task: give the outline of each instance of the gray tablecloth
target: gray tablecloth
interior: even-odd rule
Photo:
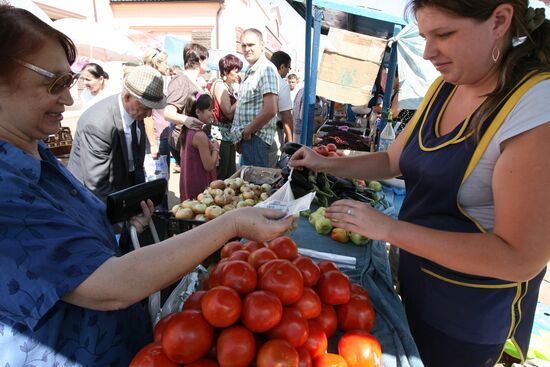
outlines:
[[[311,224],[304,218],[300,218],[297,228],[291,235],[301,249],[308,249],[328,254],[341,255],[355,259],[355,267],[342,267],[343,271],[349,276],[352,282],[360,284],[367,289],[376,312],[375,326],[372,332],[382,346],[384,367],[422,367],[423,365],[408,326],[404,309],[398,296],[392,286],[389,262],[387,257],[385,243],[378,241],[363,247],[350,244],[343,244],[332,240],[329,236],[317,234]],[[334,350],[334,342],[330,347]]]

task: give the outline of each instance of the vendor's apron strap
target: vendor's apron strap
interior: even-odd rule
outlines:
[[[405,136],[404,145],[409,139],[411,134],[419,120],[421,115],[426,111],[426,107],[432,103],[441,88],[444,84],[444,80],[442,77],[438,77],[432,84],[429,88],[418,109],[409,122],[405,128]],[[427,110],[429,111],[429,107]]]

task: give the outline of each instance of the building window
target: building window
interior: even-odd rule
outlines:
[[[236,45],[236,52],[243,54],[242,53],[242,49],[240,40],[241,38],[241,36],[244,30],[241,28],[239,27],[235,29]]]

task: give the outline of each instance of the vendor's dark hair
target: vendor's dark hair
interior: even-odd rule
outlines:
[[[219,60],[218,67],[219,65],[219,69],[221,76],[224,76],[230,73],[233,69],[238,69],[238,71],[242,70],[243,66],[243,62],[236,56],[232,54],[228,54]]]
[[[499,104],[513,87],[528,73],[536,70],[543,71],[550,71],[550,21],[546,19],[542,20],[542,24],[532,30],[532,16],[535,12],[533,8],[528,8],[529,0],[411,0],[407,6],[407,12],[414,14],[423,7],[435,7],[453,15],[470,18],[480,21],[485,21],[490,17],[497,6],[508,3],[513,6],[514,12],[510,27],[509,36],[510,47],[502,51],[498,82],[494,91],[489,93],[485,102],[471,121],[471,129],[479,137],[481,122],[491,115]],[[527,37],[523,43],[514,47],[511,41],[523,36]]]
[[[12,60],[17,59],[25,60],[28,56],[37,53],[44,45],[44,41],[49,40],[57,41],[61,45],[65,52],[69,64],[73,64],[76,58],[76,48],[72,40],[62,33],[49,25],[45,23],[33,14],[26,10],[8,5],[0,5],[0,77],[13,86],[18,77],[18,71],[21,66]]]
[[[186,70],[199,68],[200,61],[207,59],[209,57],[209,53],[207,48],[197,43],[189,43],[185,45],[183,52],[184,66]]]
[[[97,79],[101,77],[105,79],[109,79],[109,75],[108,74],[99,64],[93,63],[88,63],[81,69],[89,72]]]

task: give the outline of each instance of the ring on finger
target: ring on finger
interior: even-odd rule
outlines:
[[[346,214],[350,215],[350,217],[353,213],[352,208],[348,208],[346,212]]]

